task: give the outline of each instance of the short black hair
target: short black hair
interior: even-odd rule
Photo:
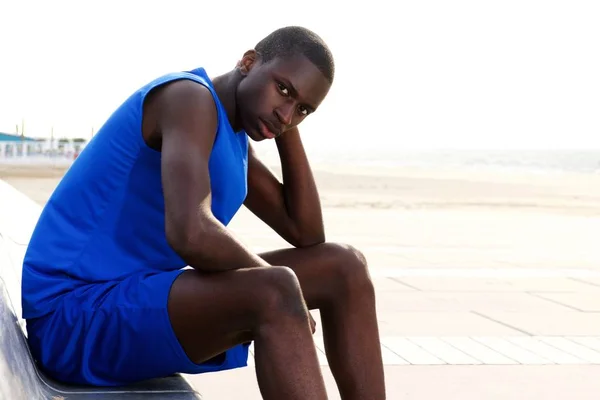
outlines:
[[[335,70],[333,58],[331,51],[322,38],[312,31],[306,28],[298,26],[288,26],[275,30],[256,44],[255,49],[264,63],[268,62],[276,57],[280,57],[284,58],[298,54],[302,54],[306,57],[320,70],[331,84],[333,81]]]

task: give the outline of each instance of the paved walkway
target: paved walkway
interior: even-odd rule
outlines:
[[[388,400],[526,400],[597,400],[600,389],[599,375],[600,367],[596,366],[557,365],[551,366],[417,366],[385,366],[387,393]],[[233,400],[245,399],[256,400],[262,399],[256,383],[254,367],[249,367],[238,370],[218,373],[205,376],[189,378],[196,386],[202,388],[204,399]],[[339,400],[334,381],[329,370],[325,367],[324,374],[330,400]]]
[[[521,270],[518,274],[499,271],[495,274],[472,268],[473,276],[468,276],[465,270],[431,270],[420,274],[398,269],[394,277],[374,277],[380,306],[378,311],[388,394],[388,399],[524,399],[557,400],[570,399],[587,400],[597,399],[600,392],[600,281],[594,270],[576,270],[570,275],[568,271],[536,269],[530,273]],[[247,368],[208,375],[186,377],[209,399],[239,399],[239,393],[244,393],[244,399],[261,399],[251,357]],[[339,399],[333,378],[328,368],[321,334],[317,332],[315,342],[331,399]]]

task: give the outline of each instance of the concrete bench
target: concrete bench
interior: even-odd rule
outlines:
[[[184,378],[178,375],[147,381],[124,387],[101,388],[66,385],[56,381],[47,376],[38,368],[29,350],[26,338],[25,322],[21,318],[21,267],[27,244],[41,211],[41,207],[0,179],[0,399],[23,400],[49,399],[54,400],[89,399],[159,399],[196,400],[201,399],[200,395],[190,386]]]

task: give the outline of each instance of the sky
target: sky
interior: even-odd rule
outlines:
[[[317,32],[328,44],[336,60],[336,79],[323,105],[300,126],[306,146],[321,149],[375,150],[434,149],[600,149],[600,1],[517,0],[493,1],[442,0],[396,1],[381,0],[336,2],[307,0],[299,2],[263,0],[247,1],[156,1],[108,0],[100,2],[55,0],[51,1],[0,0],[0,131],[11,133],[23,123],[26,135],[37,136],[90,137],[131,92],[163,73],[205,67],[211,77],[231,70],[247,49],[273,30],[286,25],[302,25]]]

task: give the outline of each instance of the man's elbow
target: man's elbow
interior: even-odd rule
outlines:
[[[167,242],[174,252],[187,262],[197,258],[199,254],[202,254],[202,246],[204,241],[199,239],[207,236],[202,234],[202,228],[199,226],[182,226],[175,224],[166,223],[166,238]]]
[[[173,251],[179,255],[182,259],[186,260],[194,246],[194,240],[192,236],[183,232],[172,232],[167,231],[166,238],[169,245]]]

